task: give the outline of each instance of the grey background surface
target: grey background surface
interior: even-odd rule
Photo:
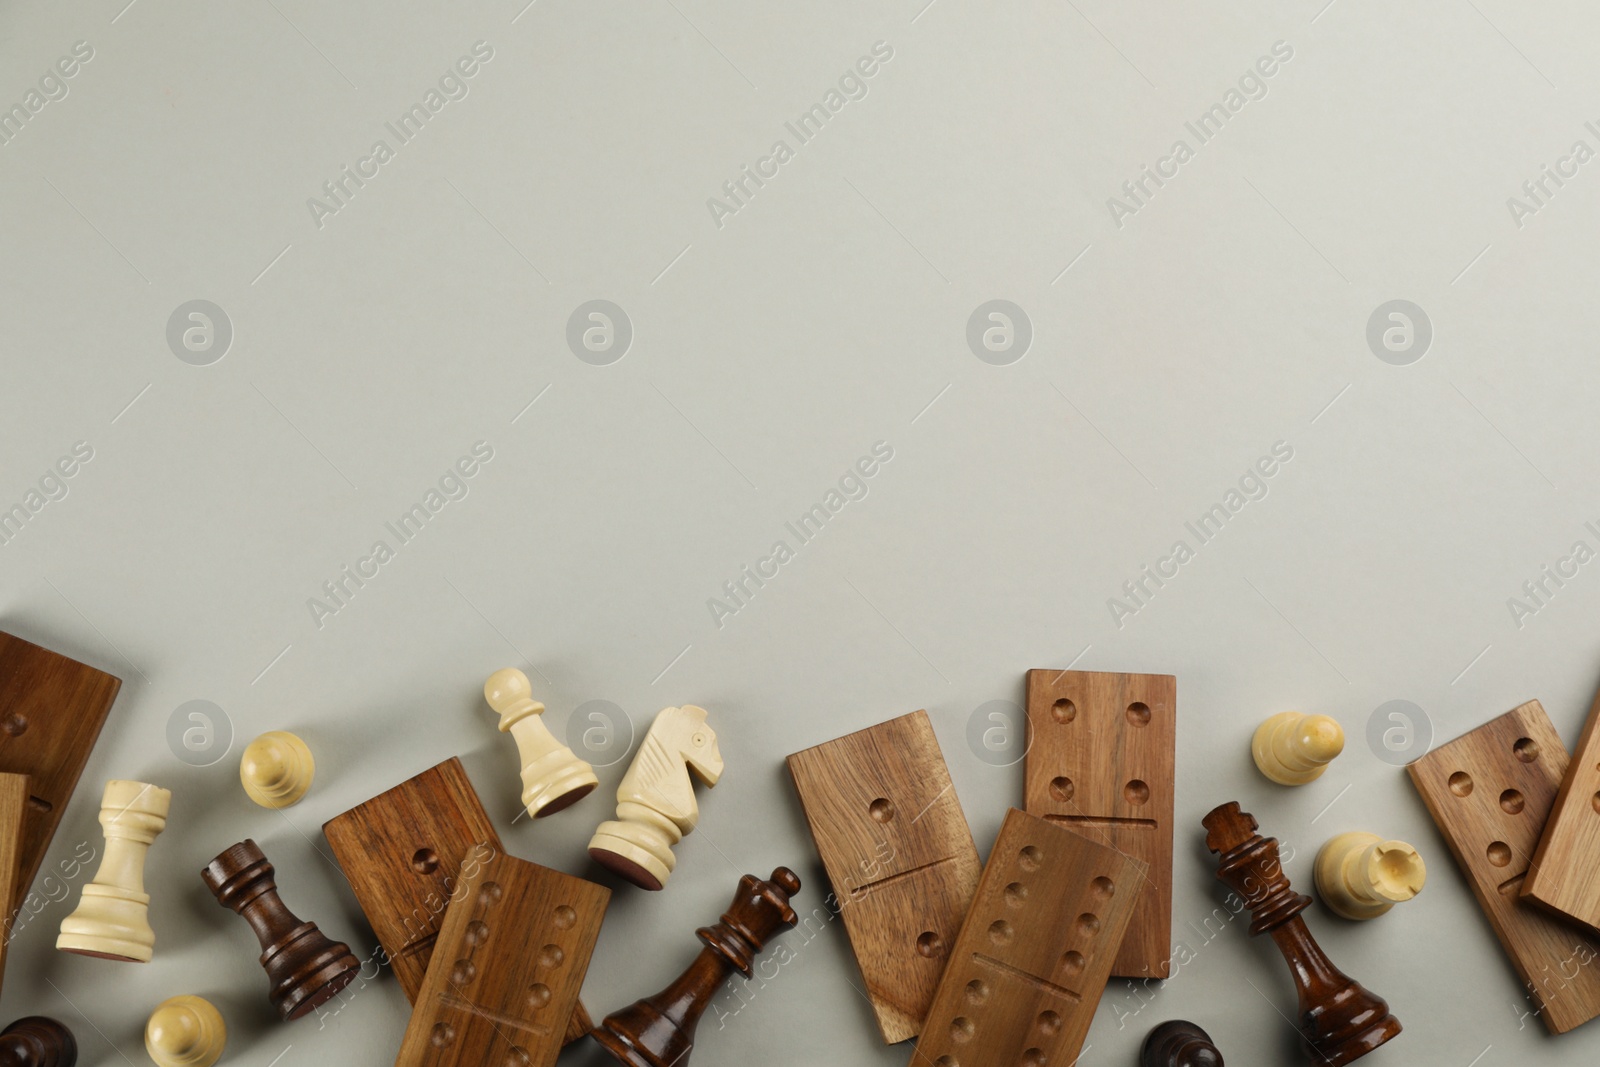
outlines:
[[[781,757],[919,706],[929,709],[981,852],[1022,790],[1014,738],[996,733],[1031,666],[1175,673],[1180,702],[1175,932],[1198,956],[1153,995],[1114,984],[1101,1004],[1084,1065],[1130,1064],[1146,1030],[1170,1016],[1200,1020],[1238,1063],[1296,1062],[1284,965],[1235,921],[1207,942],[1196,931],[1221,903],[1197,821],[1215,803],[1236,798],[1285,844],[1300,889],[1324,839],[1360,827],[1415,842],[1431,867],[1423,896],[1373,924],[1309,917],[1334,960],[1388,998],[1407,1031],[1366,1063],[1451,1065],[1573,1062],[1600,1053],[1600,1027],[1548,1038],[1391,751],[1367,744],[1368,721],[1386,701],[1411,701],[1410,756],[1536,696],[1571,742],[1596,687],[1597,562],[1532,602],[1521,589],[1582,542],[1600,549],[1593,281],[1600,161],[1531,200],[1521,187],[1600,135],[1595,10],[1569,2],[1315,0],[1205,8],[1147,3],[731,2],[344,4],[98,0],[0,9],[0,104],[28,112],[0,149],[0,506],[20,504],[77,441],[94,453],[0,549],[0,624],[123,676],[126,685],[47,861],[98,839],[99,783],[137,777],[174,790],[171,821],[148,861],[157,959],[142,969],[56,954],[52,935],[79,892],[32,918],[13,944],[0,1017],[48,1012],[77,1028],[88,1064],[142,1063],[141,1025],[158,999],[187,991],[213,998],[230,1021],[230,1064],[389,1063],[408,1011],[387,973],[320,1022],[274,1023],[248,930],[211,901],[195,874],[223,846],[252,835],[275,860],[288,903],[367,954],[374,943],[320,833],[321,822],[449,755],[460,753],[512,851],[577,873],[627,760],[604,767],[597,797],[537,825],[518,820],[516,762],[478,690],[494,668],[522,664],[559,731],[586,701],[611,701],[641,732],[663,705],[707,706],[728,764],[664,894],[618,891],[584,990],[597,1016],[657,989],[685,965],[741,873],[795,865],[813,907],[824,884]],[[905,1063],[910,1048],[880,1045],[839,923],[832,923],[768,981],[722,1000],[703,1025],[694,1063]],[[1297,791],[1270,786],[1248,763],[1254,723],[1289,707],[1339,717],[1350,744],[1322,781]],[[274,727],[301,732],[319,759],[314,792],[282,815],[251,806],[235,777],[242,743]],[[634,334],[622,359],[597,367],[568,349],[568,318],[596,298],[622,307]],[[168,318],[192,299],[216,303],[233,330],[222,358],[197,367],[168,346]],[[995,298],[1024,310],[1032,344],[982,361],[967,344],[968,318]],[[785,531],[878,443],[894,453],[808,545]],[[480,441],[494,455],[408,544],[386,531]],[[494,52],[407,144],[386,130],[481,40]],[[1186,531],[1280,441],[1294,453],[1204,546]],[[212,766],[189,766],[167,740],[175,709],[196,699],[221,708]],[[806,144],[786,130],[879,43],[894,53]],[[1426,352],[1369,347],[1368,318],[1390,300],[1413,301],[1432,325]],[[794,155],[719,224],[707,202],[782,139]],[[319,223],[307,203],[382,138],[395,154]],[[732,615],[707,605],[781,539],[795,554]],[[309,604],[382,538],[395,554],[332,615]],[[1128,615],[1109,604],[1182,538],[1195,555]],[[1121,191],[1183,139],[1195,153],[1137,205]],[[26,96],[80,40],[94,53],[34,114]],[[1242,81],[1252,95],[1204,145],[1186,127]],[[1245,78],[1279,41],[1293,53],[1260,83]]]

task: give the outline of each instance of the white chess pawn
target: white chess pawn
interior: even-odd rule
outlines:
[[[724,768],[716,736],[707,723],[707,712],[703,708],[689,705],[667,708],[658,714],[618,790],[617,820],[602,823],[589,843],[589,855],[618,875],[647,890],[661,890],[677,863],[671,847],[693,830],[700,818],[689,771],[710,787],[715,786]]]
[[[1271,780],[1284,785],[1304,785],[1320,777],[1329,763],[1341,753],[1344,745],[1344,734],[1338,721],[1326,715],[1310,715],[1292,711],[1275,714],[1264,721],[1255,731],[1252,741],[1252,755],[1260,771]]]
[[[226,1028],[222,1015],[214,1005],[198,996],[180,995],[162,1002],[150,1016],[145,1031],[145,1043],[148,1054],[157,1067],[212,1067],[220,1058],[225,1048]]]
[[[280,809],[298,803],[308,791],[314,778],[315,763],[309,748],[301,738],[286,731],[271,731],[256,738],[244,751],[240,766],[241,783],[249,798],[262,807]]]
[[[1323,903],[1337,914],[1350,919],[1361,920],[1374,918],[1390,910],[1394,904],[1412,899],[1425,886],[1426,866],[1415,848],[1402,841],[1386,840],[1369,832],[1351,831],[1332,837],[1319,851],[1315,864],[1315,880]]]
[[[589,764],[575,756],[567,746],[557,741],[543,721],[544,704],[532,699],[530,682],[521,670],[509,668],[495,672],[485,683],[484,692],[487,702],[500,716],[499,730],[510,733],[517,743],[523,784],[522,801],[530,815],[540,817],[560,811],[580,800],[597,786],[598,780]]]
[[[105,854],[92,882],[84,886],[79,907],[63,920],[57,942],[58,950],[118,961],[149,962],[152,957],[155,935],[148,921],[149,896],[144,892],[144,865],[148,848],[165,826],[171,798],[170,791],[145,783],[112,779],[105,787],[99,820],[103,827],[106,844]]]

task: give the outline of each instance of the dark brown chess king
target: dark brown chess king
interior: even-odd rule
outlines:
[[[790,869],[779,867],[766,882],[748,874],[741,878],[734,900],[716,925],[695,931],[705,946],[687,970],[662,992],[606,1017],[590,1035],[618,1061],[631,1067],[687,1067],[699,1018],[734,969],[751,978],[753,961],[769,940],[798,923],[788,899],[800,889],[800,880]]]
[[[1241,811],[1237,802],[1229,802],[1212,810],[1202,821],[1207,832],[1206,845],[1219,856],[1217,877],[1239,894],[1254,915],[1250,935],[1268,933],[1289,965],[1298,992],[1300,1038],[1318,1067],[1341,1067],[1378,1048],[1401,1032],[1401,1023],[1389,1013],[1387,1003],[1336,968],[1310,934],[1300,913],[1312,903],[1311,897],[1293,891],[1280,863],[1277,840],[1260,836],[1255,818]]]
[[[0,1067],[73,1067],[77,1062],[77,1046],[71,1031],[62,1023],[47,1017],[33,1016],[17,1020],[0,1033]]]
[[[315,923],[301,921],[282,903],[274,878],[274,868],[253,840],[246,840],[222,852],[202,872],[202,878],[219,903],[240,915],[253,928],[263,952],[259,959],[269,978],[269,998],[284,1021],[299,1019],[335,996],[356,977],[360,964],[344,943],[333,941],[322,934]]]

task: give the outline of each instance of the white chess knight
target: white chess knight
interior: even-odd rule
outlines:
[[[523,784],[522,801],[530,815],[537,817],[553,814],[580,800],[597,786],[598,780],[589,764],[575,756],[570,749],[555,738],[543,721],[544,704],[532,699],[530,682],[523,672],[513,667],[496,672],[485,682],[484,691],[487,702],[500,716],[499,730],[510,733],[517,743]]]
[[[691,705],[667,708],[658,714],[618,789],[617,820],[602,823],[588,845],[591,856],[618,875],[647,890],[661,890],[677,864],[671,847],[694,829],[700,816],[689,772],[710,787],[715,786],[724,768],[715,733],[707,724],[707,710]]]
[[[144,866],[148,848],[165,827],[172,793],[155,785],[114,779],[106,784],[99,820],[103,827],[106,844],[105,855],[92,882],[84,886],[79,907],[62,921],[56,946],[59,950],[106,959],[134,962],[150,962],[155,938],[148,920],[149,895],[144,892]]]

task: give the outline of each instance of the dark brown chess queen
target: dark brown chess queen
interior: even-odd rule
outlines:
[[[1214,808],[1202,821],[1208,833],[1206,843],[1211,852],[1220,854],[1217,877],[1238,893],[1252,912],[1251,936],[1268,933],[1290,966],[1299,998],[1299,1031],[1304,1045],[1319,1067],[1342,1067],[1377,1048],[1402,1032],[1400,1022],[1389,1013],[1387,1003],[1336,968],[1310,934],[1300,913],[1313,902],[1309,896],[1294,892],[1280,864],[1277,840],[1258,835],[1255,817],[1241,811],[1236,801]]]
[[[748,874],[743,876],[732,904],[716,925],[695,931],[705,946],[689,968],[662,992],[606,1017],[590,1035],[618,1061],[631,1067],[687,1067],[697,1022],[723,983],[735,969],[751,978],[754,958],[774,936],[796,925],[798,919],[788,900],[802,885],[791,869],[779,867],[766,882]]]
[[[301,921],[281,902],[274,878],[274,868],[253,840],[246,840],[222,852],[202,872],[201,877],[220,904],[236,912],[253,928],[263,952],[259,961],[269,976],[269,998],[284,1021],[299,1019],[336,995],[355,978],[360,965],[345,943],[333,941],[321,933],[315,923]]]
[[[63,1024],[53,1019],[40,1016],[32,1016],[17,1020],[0,1033],[0,1067],[73,1067],[77,1062],[77,1045],[71,1031]]]
[[[1172,1020],[1160,1024],[1147,1035],[1140,1053],[1140,1067],[1224,1067],[1223,1058],[1207,1033],[1196,1024],[1181,1020]]]

